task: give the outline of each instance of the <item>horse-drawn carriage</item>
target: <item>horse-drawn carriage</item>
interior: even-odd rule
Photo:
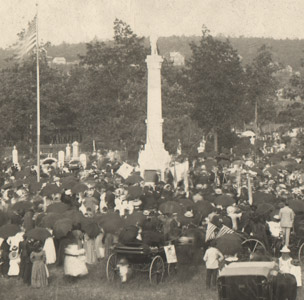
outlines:
[[[127,278],[127,274],[131,272],[139,272],[148,273],[149,277],[150,283],[155,284],[162,282],[165,273],[165,269],[167,265],[167,261],[164,247],[152,247],[142,244],[126,245],[118,244],[113,247],[112,253],[108,258],[106,268],[106,273],[108,281],[114,281],[120,277],[124,283]]]

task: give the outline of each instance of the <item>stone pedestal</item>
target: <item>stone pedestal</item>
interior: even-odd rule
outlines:
[[[167,167],[168,169],[171,158],[168,152],[165,150],[163,140],[163,132],[162,123],[163,125],[162,112],[161,87],[161,65],[163,61],[162,57],[157,54],[156,40],[154,40],[155,44],[153,44],[153,40],[151,40],[151,55],[147,56],[146,62],[148,70],[147,103],[146,135],[146,144],[139,154],[138,163],[140,168],[141,176],[145,179],[145,171],[150,171],[154,170],[161,175],[161,180],[164,180],[164,172]]]

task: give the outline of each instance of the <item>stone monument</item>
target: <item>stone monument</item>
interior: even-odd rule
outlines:
[[[78,159],[79,157],[79,144],[76,140],[74,143],[73,141],[72,148],[72,159]]]
[[[16,147],[17,146],[14,146],[12,152],[12,161],[14,165],[18,165],[18,151]]]
[[[65,158],[68,162],[71,158],[71,147],[68,143],[66,147],[66,153]]]
[[[161,66],[163,61],[162,57],[158,55],[157,48],[157,39],[154,35],[150,37],[151,51],[151,55],[148,55],[146,60],[148,71],[147,100],[146,138],[146,143],[143,149],[140,151],[138,160],[141,176],[145,179],[146,176],[152,172],[159,174],[162,181],[164,178],[164,172],[167,167],[168,169],[171,159],[169,153],[165,150],[163,140],[163,130],[162,126],[163,122],[162,115],[161,82]]]

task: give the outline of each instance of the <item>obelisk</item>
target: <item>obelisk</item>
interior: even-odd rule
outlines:
[[[148,55],[146,60],[148,72],[147,95],[147,108],[146,131],[146,143],[142,151],[140,151],[138,161],[141,175],[146,181],[147,175],[154,171],[160,175],[162,181],[164,178],[164,171],[169,165],[171,159],[169,154],[165,149],[163,141],[163,130],[162,126],[163,122],[162,115],[161,82],[161,66],[163,61],[162,57],[158,55],[157,46],[157,38],[151,35],[150,39],[151,51],[151,55]]]

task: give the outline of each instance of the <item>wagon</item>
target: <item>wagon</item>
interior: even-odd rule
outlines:
[[[108,281],[115,281],[119,276],[119,272],[118,263],[123,257],[127,260],[133,272],[139,272],[148,273],[149,277],[150,283],[155,284],[162,282],[167,264],[166,256],[165,252],[164,247],[150,247],[146,245],[138,244],[130,245],[132,244],[124,245],[118,244],[113,247],[113,252],[109,257],[107,261],[106,268],[106,273]]]
[[[267,262],[238,262],[232,263],[221,270],[217,281],[218,289],[219,300],[257,300],[255,299],[264,300],[275,300],[273,293],[274,290],[273,285],[273,280],[276,273],[275,267],[276,267],[275,262]]]

